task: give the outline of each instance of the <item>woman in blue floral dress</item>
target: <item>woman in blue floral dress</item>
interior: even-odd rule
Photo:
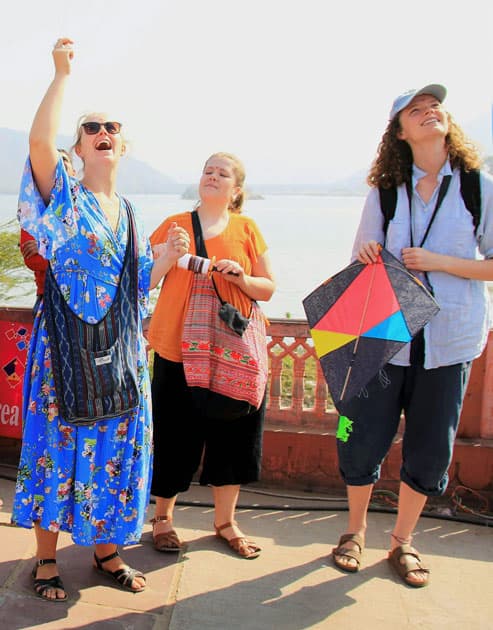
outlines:
[[[68,598],[55,565],[58,531],[70,532],[75,543],[82,545],[95,545],[94,567],[114,578],[122,587],[134,592],[142,591],[146,585],[143,574],[128,567],[118,555],[117,546],[137,543],[140,539],[149,493],[152,463],[152,430],[149,380],[142,326],[149,288],[158,283],[160,260],[153,261],[149,243],[137,221],[139,320],[137,362],[140,402],[138,407],[118,417],[82,426],[68,424],[59,414],[43,304],[38,311],[34,323],[24,389],[24,430],[12,519],[16,525],[36,529],[37,561],[33,571],[35,593],[44,599],[59,602]],[[22,179],[19,206],[19,223],[37,240],[40,254],[50,261],[57,283],[72,310],[88,323],[96,323],[106,314],[115,296],[126,248],[128,218],[123,201],[114,191],[118,163],[126,148],[118,124],[104,114],[92,114],[84,117],[78,128],[75,150],[85,166],[81,182],[68,176],[57,151],[55,142],[64,90],[74,55],[71,39],[58,39],[53,52],[55,76],[36,114],[30,134],[30,154]]]

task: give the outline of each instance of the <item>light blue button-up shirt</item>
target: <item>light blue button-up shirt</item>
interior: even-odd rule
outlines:
[[[425,368],[430,369],[472,360],[480,355],[486,343],[489,326],[489,300],[486,282],[458,277],[442,272],[428,272],[428,277],[434,291],[435,298],[440,306],[440,311],[425,327]],[[439,173],[437,186],[429,202],[425,203],[416,190],[417,183],[426,173],[417,167],[413,167],[412,225],[414,246],[418,246],[423,237],[436,205],[438,193],[443,176],[451,174],[452,178],[448,191],[437,213],[423,247],[434,252],[461,258],[474,259],[478,257],[493,258],[493,178],[488,174],[481,172],[481,221],[475,236],[471,213],[466,207],[460,192],[460,169],[452,171],[448,160]],[[395,214],[388,226],[385,248],[402,261],[401,250],[410,246],[410,225],[411,221],[407,191],[404,184],[399,187]],[[362,244],[371,240],[384,243],[383,216],[381,209],[378,189],[373,187],[367,197],[353,247],[352,259],[354,260]],[[403,366],[409,365],[409,343],[392,358],[391,363]]]

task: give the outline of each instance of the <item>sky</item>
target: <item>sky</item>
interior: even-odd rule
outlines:
[[[72,136],[79,115],[93,111],[107,111],[122,122],[134,156],[184,184],[197,181],[204,161],[213,151],[235,152],[245,163],[248,183],[326,183],[369,167],[384,129],[393,98],[407,89],[437,82],[448,86],[447,107],[463,127],[491,111],[493,88],[491,80],[491,26],[493,22],[493,1],[469,0],[465,3],[388,0],[347,0],[335,3],[330,0],[89,0],[23,0],[3,4],[0,28],[0,127],[28,131],[38,105],[53,76],[52,47],[58,36],[69,36],[75,41],[75,59],[64,102],[60,132]]]

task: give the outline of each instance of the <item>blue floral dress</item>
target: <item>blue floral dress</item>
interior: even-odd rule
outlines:
[[[71,532],[74,543],[85,545],[100,543],[133,544],[140,540],[152,473],[152,430],[150,389],[145,346],[141,324],[146,312],[152,262],[150,246],[139,221],[137,222],[139,256],[139,311],[138,380],[141,397],[138,409],[116,418],[85,426],[74,426],[65,422],[58,412],[43,305],[38,310],[35,318],[24,384],[23,420],[23,440],[11,521],[19,526],[31,527],[36,520],[42,528],[53,532],[64,531]],[[47,208],[36,187],[28,159],[23,175],[18,214],[21,226],[37,239],[41,255],[50,260],[58,283],[72,310],[85,321],[94,323],[103,317],[115,296],[126,248],[128,219],[124,204],[120,200],[120,217],[116,233],[111,228],[94,195],[75,179],[69,178],[60,159],[56,167],[55,182]]]

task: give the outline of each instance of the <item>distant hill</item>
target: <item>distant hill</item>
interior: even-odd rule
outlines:
[[[474,142],[478,144],[484,155],[493,155],[493,133],[492,124],[493,122],[491,117],[492,113],[487,112],[463,125],[463,128],[467,136],[471,138]]]
[[[117,186],[119,191],[125,194],[141,194],[181,193],[185,187],[166,175],[158,171],[146,163],[129,156],[127,156],[121,160],[118,174]],[[4,128],[0,128],[0,193],[7,194],[17,194],[23,167],[28,151],[28,133]],[[69,149],[72,141],[70,137],[60,135],[57,146]]]
[[[367,170],[359,170],[350,176],[324,183],[314,184],[306,184],[293,182],[289,184],[260,184],[255,187],[255,191],[263,195],[291,195],[314,196],[363,196],[367,194],[368,190],[366,183]]]
[[[328,184],[327,189],[329,194],[335,196],[366,196],[369,190],[366,180],[368,169],[362,169],[348,177],[339,179]]]
[[[478,146],[483,157],[485,157],[484,168],[493,173],[493,160],[492,123],[489,113],[484,114],[472,120],[463,126],[464,131],[467,137],[471,138]],[[327,194],[338,196],[343,196],[348,195],[353,196],[366,195],[369,189],[366,183],[366,178],[371,165],[369,163],[367,168],[360,170],[345,178],[329,182],[326,187]]]
[[[182,194],[182,199],[189,200],[197,201],[199,198],[198,185],[193,184],[187,187]],[[262,195],[247,188],[246,191],[246,200],[259,200],[264,199]]]
[[[118,177],[118,191],[129,194],[150,194],[171,193],[178,194],[186,192],[186,198],[196,198],[196,186],[188,186],[180,184],[170,177],[158,171],[148,164],[129,155],[121,160]],[[302,195],[363,196],[367,194],[366,178],[370,164],[344,178],[313,184],[305,184],[294,181],[283,184],[253,184],[255,192],[251,199],[264,195],[282,194],[289,195]],[[24,132],[0,127],[0,193],[17,194],[22,170],[28,149],[28,135]],[[485,113],[463,125],[466,135],[477,142],[485,155],[493,156],[492,123],[489,111]],[[71,137],[59,136],[59,147],[69,148],[72,141]],[[493,160],[489,157],[489,170],[493,173]]]

